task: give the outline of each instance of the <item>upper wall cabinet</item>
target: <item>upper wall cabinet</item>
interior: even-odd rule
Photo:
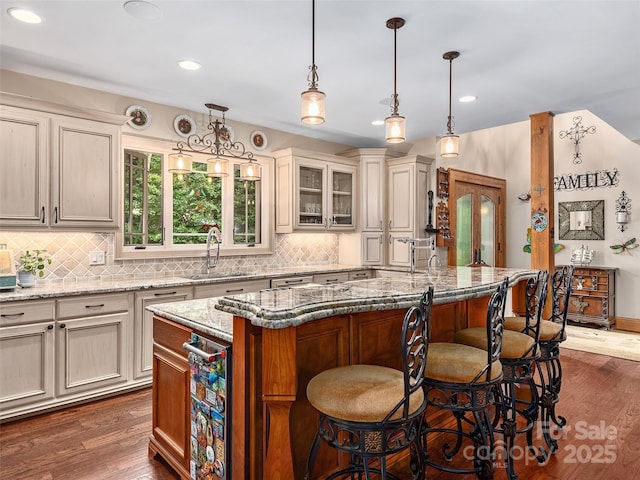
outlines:
[[[117,230],[119,214],[120,145],[121,127],[129,117],[88,110],[78,110],[20,96],[2,93],[0,99],[0,187],[4,195],[0,207],[0,228],[43,230],[55,229],[103,231]]]
[[[356,226],[357,168],[357,161],[326,154],[311,152],[290,148],[273,153],[276,159],[276,233],[290,233],[296,231],[354,231]]]
[[[388,261],[389,265],[406,267],[410,265],[410,244],[399,242],[400,238],[423,238],[428,237],[424,230],[427,224],[428,208],[428,192],[430,188],[431,166],[434,161],[433,159],[416,155],[387,160],[388,194],[388,226],[389,230],[388,241]],[[429,257],[424,249],[417,249],[416,254],[416,260],[419,265]]]

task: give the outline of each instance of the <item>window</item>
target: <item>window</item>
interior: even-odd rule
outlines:
[[[123,226],[116,243],[116,258],[155,258],[184,256],[201,256],[204,252],[208,230],[215,224],[222,233],[221,255],[265,254],[272,251],[271,201],[268,196],[273,193],[269,187],[273,164],[271,160],[258,160],[262,168],[262,181],[244,181],[239,178],[240,166],[245,160],[229,159],[233,174],[226,177],[207,177],[207,156],[194,154],[193,173],[182,175],[173,174],[166,170],[168,154],[173,153],[174,144],[135,137],[123,136],[124,149],[123,162]]]

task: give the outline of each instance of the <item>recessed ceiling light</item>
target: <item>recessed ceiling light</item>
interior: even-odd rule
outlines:
[[[156,20],[162,17],[162,10],[153,3],[142,0],[131,0],[124,3],[123,7],[125,11],[134,17],[143,20]]]
[[[42,22],[41,17],[32,11],[22,8],[12,7],[6,11],[15,19],[25,23],[34,24],[38,24]]]
[[[180,67],[186,70],[198,70],[201,68],[201,64],[193,60],[181,60],[177,62]]]
[[[375,120],[371,122],[372,125],[377,126],[384,125],[384,120]]]
[[[459,102],[464,103],[472,102],[476,100],[477,100],[477,96],[469,95],[467,95],[459,98]]]

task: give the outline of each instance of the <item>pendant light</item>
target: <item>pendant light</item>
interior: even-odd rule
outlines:
[[[309,74],[307,78],[309,89],[301,94],[302,101],[301,106],[301,121],[305,124],[316,125],[324,123],[325,119],[325,102],[326,94],[318,89],[318,82],[319,78],[317,72],[317,67],[315,63],[315,0],[312,0],[312,63]]]
[[[240,173],[239,177],[241,180],[256,181],[261,180],[261,172],[260,165],[256,162],[250,159],[249,162],[240,165]]]
[[[387,143],[400,143],[405,141],[406,133],[405,117],[399,115],[398,110],[399,102],[396,88],[397,84],[396,68],[397,58],[397,30],[405,24],[405,19],[395,17],[386,21],[386,27],[394,30],[394,92],[392,96],[391,109],[391,115],[385,119],[385,139]]]
[[[448,60],[450,64],[449,98],[449,112],[447,124],[447,134],[441,138],[441,157],[454,157],[458,155],[459,151],[459,136],[453,133],[453,127],[454,125],[452,113],[452,63],[454,59],[458,58],[460,52],[454,51],[450,51],[443,54],[443,59]]]
[[[169,163],[168,170],[175,174],[187,174],[192,172],[192,156],[179,151],[178,153],[170,154],[168,155],[169,159]]]
[[[229,163],[227,159],[219,158],[208,158],[207,161],[207,177],[224,177],[228,176],[228,165]]]

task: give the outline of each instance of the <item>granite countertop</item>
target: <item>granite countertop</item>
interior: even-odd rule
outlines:
[[[313,320],[341,314],[407,308],[418,303],[421,295],[431,282],[435,287],[434,304],[440,304],[485,296],[494,291],[505,276],[509,277],[511,285],[534,274],[531,270],[520,269],[455,267],[439,269],[429,275],[424,272],[395,272],[394,277],[352,281],[339,284],[326,285],[310,284],[302,286],[271,289],[250,293],[224,297],[162,304],[146,307],[153,313],[228,341],[233,340],[232,316],[236,315],[247,318],[253,324],[261,327],[275,329],[298,325]]]
[[[215,337],[231,343],[233,339],[233,315],[219,310],[215,308],[219,298],[208,298],[204,299],[200,299],[146,306],[146,309],[167,319],[209,334]]]
[[[417,305],[422,294],[432,283],[434,287],[434,304],[440,304],[486,296],[495,290],[504,277],[508,276],[510,286],[534,274],[531,270],[523,269],[456,267],[437,269],[429,275],[423,272],[407,273],[390,278],[380,278],[354,281],[330,285],[308,285],[297,287],[267,290],[219,298],[215,308],[239,316],[247,318],[253,325],[274,329],[295,326],[311,320],[342,314],[408,308],[413,305]]]
[[[364,270],[369,268],[360,266],[332,265],[311,265],[264,269],[259,272],[244,270],[213,270],[213,276],[207,277],[201,272],[202,278],[194,279],[189,277],[200,274],[197,272],[167,276],[152,276],[137,278],[80,278],[69,281],[54,281],[38,280],[35,287],[27,288],[16,287],[13,291],[0,292],[0,303],[12,301],[30,300],[102,293],[124,292],[155,288],[199,285],[223,283],[248,279],[252,280],[269,279],[294,275],[346,272]]]

